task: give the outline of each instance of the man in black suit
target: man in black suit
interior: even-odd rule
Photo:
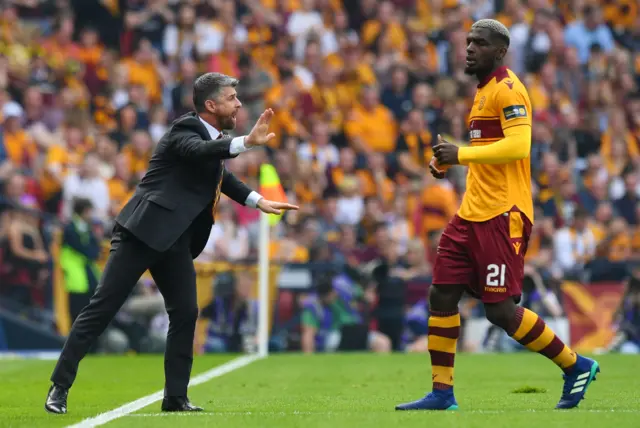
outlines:
[[[242,105],[236,95],[237,79],[217,73],[207,73],[194,82],[193,100],[196,111],[178,118],[159,142],[151,158],[148,170],[131,198],[116,218],[110,253],[99,286],[88,304],[76,319],[51,377],[52,384],[44,408],[51,413],[66,413],[68,391],[75,379],[79,363],[121,307],[143,273],[148,269],[164,298],[170,322],[165,355],[165,396],[162,403],[162,411],[202,411],[188,401],[187,392],[193,358],[193,340],[198,311],[196,295],[196,277],[193,261],[206,245],[214,219],[213,214],[221,192],[240,204],[256,207],[265,213],[278,214],[283,210],[298,209],[293,205],[264,199],[225,169],[224,161],[256,146],[263,146],[276,135],[267,131],[273,112],[270,108],[263,113],[247,137],[228,138],[219,131],[234,128],[237,113]]]

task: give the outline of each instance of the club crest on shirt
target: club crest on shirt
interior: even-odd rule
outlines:
[[[527,111],[524,105],[515,105],[504,108],[503,111],[506,120],[508,120],[527,117]]]
[[[478,107],[478,110],[482,110],[484,106],[486,101],[486,97],[484,95],[480,100]]]

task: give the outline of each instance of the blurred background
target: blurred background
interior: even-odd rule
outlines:
[[[114,217],[145,172],[152,150],[173,119],[191,109],[192,83],[200,73],[215,71],[238,77],[242,108],[234,135],[245,135],[264,108],[273,107],[275,140],[268,150],[247,152],[226,166],[255,189],[261,164],[274,164],[289,202],[301,205],[299,213],[288,213],[271,229],[269,282],[272,300],[268,308],[258,308],[256,297],[259,212],[222,199],[205,252],[196,260],[201,314],[195,346],[198,352],[249,352],[254,349],[258,311],[269,310],[272,351],[332,352],[353,350],[426,352],[429,284],[439,234],[456,210],[465,188],[465,167],[451,168],[446,180],[434,181],[427,168],[436,134],[462,145],[467,141],[467,118],[477,82],[463,74],[466,34],[475,19],[495,17],[512,31],[508,65],[527,85],[534,109],[532,164],[536,219],[527,259],[523,305],[535,309],[577,351],[640,352],[640,305],[640,15],[635,0],[181,0],[3,0],[0,21],[0,352],[59,350],[70,325],[95,290],[105,260]],[[145,276],[95,347],[94,352],[127,353],[162,352],[168,323],[163,302],[151,278]],[[483,320],[482,305],[463,300],[463,350],[514,352],[521,348]]]

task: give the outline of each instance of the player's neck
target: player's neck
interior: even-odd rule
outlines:
[[[496,70],[503,66],[502,62],[497,62],[489,71],[476,73],[476,77],[480,83],[482,82],[486,82],[487,78],[497,71]]]

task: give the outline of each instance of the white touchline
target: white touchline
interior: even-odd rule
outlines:
[[[165,391],[159,391],[141,398],[117,408],[90,418],[85,419],[75,424],[69,426],[66,428],[89,428],[103,425],[113,420],[126,416],[162,399]],[[192,378],[188,386],[192,387],[207,382],[212,379],[219,377],[252,363],[265,357],[256,354],[239,357],[224,364],[202,373]]]

